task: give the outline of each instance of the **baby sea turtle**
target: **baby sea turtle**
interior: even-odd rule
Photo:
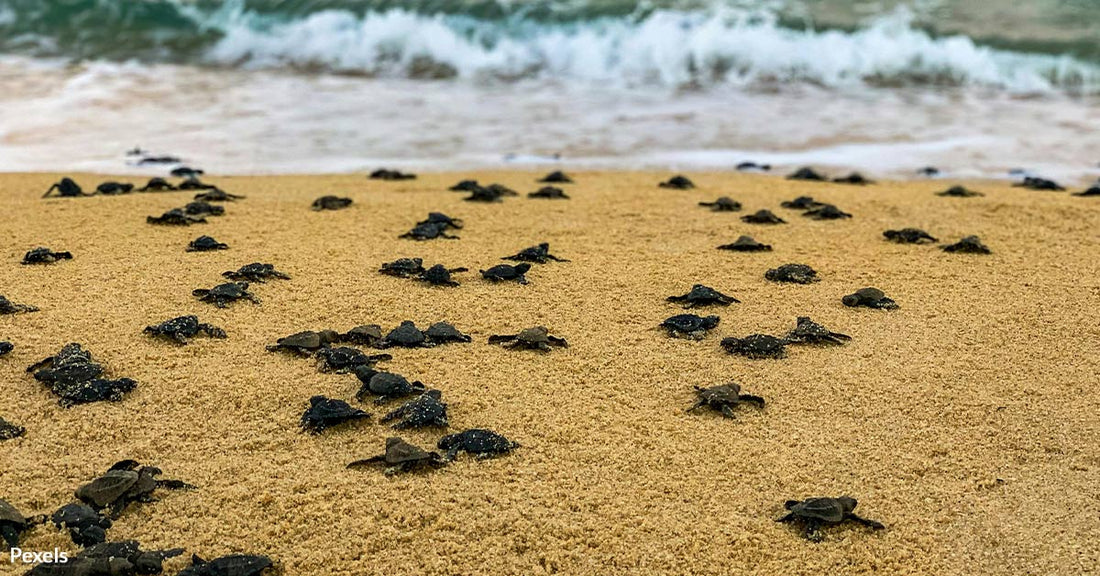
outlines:
[[[781,203],[781,207],[790,209],[805,210],[818,208],[824,206],[825,204],[814,200],[811,196],[800,196],[790,201],[785,201]]]
[[[529,247],[522,250],[516,254],[501,258],[505,260],[544,264],[551,260],[559,262],[570,262],[568,260],[557,257],[549,253],[549,244],[544,242],[536,246]]]
[[[448,188],[449,191],[468,192],[472,192],[481,187],[477,180],[465,179],[467,180],[462,180]]]
[[[730,354],[738,354],[753,359],[778,358],[784,358],[786,354],[785,346],[789,342],[785,339],[763,334],[753,334],[742,338],[728,337],[721,340],[720,345]]]
[[[833,183],[838,183],[856,185],[865,185],[874,183],[874,182],[866,178],[857,172],[853,172],[846,176],[832,179]]]
[[[444,427],[448,426],[447,406],[441,399],[441,394],[439,390],[432,389],[425,392],[415,399],[407,402],[398,408],[385,415],[379,422],[385,423],[399,419],[401,420],[391,426],[395,429],[422,428],[427,427]]]
[[[529,283],[524,274],[531,269],[530,264],[522,263],[514,266],[506,264],[502,264],[491,267],[487,270],[481,270],[480,273],[485,279],[493,282],[510,281],[514,281],[524,285]]]
[[[382,169],[377,169],[370,173],[368,177],[370,179],[393,181],[410,180],[418,178],[415,174],[405,173],[398,170]]]
[[[658,187],[672,189],[683,190],[695,188],[694,182],[682,175],[675,175],[667,181],[659,183]]]
[[[749,161],[739,163],[734,168],[739,171],[761,171],[766,172],[771,170],[771,164],[761,164]]]
[[[383,337],[380,326],[375,324],[367,324],[354,327],[343,334],[339,335],[339,341],[365,346],[372,346]]]
[[[83,503],[70,503],[60,508],[52,514],[51,519],[57,529],[67,529],[72,540],[76,544],[83,547],[93,546],[106,541],[107,536],[105,530],[110,528],[113,524],[112,520],[93,508]]]
[[[0,420],[0,441],[9,440],[23,436],[26,431],[25,427],[20,426],[9,422],[1,417]]]
[[[712,211],[718,212],[723,211],[738,211],[742,209],[742,204],[726,196],[722,196],[711,202],[698,202],[699,206],[710,207]]]
[[[505,196],[518,196],[517,192],[503,185],[494,183],[484,187],[480,186],[470,191],[471,195],[463,200],[477,202],[499,202]]]
[[[143,331],[151,336],[167,338],[181,344],[187,344],[189,339],[201,334],[214,338],[223,339],[227,337],[225,332],[221,328],[208,324],[200,323],[196,315],[185,315],[168,320],[156,325],[147,326]]]
[[[977,197],[984,196],[984,194],[979,192],[970,190],[962,186],[957,185],[951,187],[946,190],[937,193],[938,196],[951,197]]]
[[[205,201],[194,201],[185,205],[183,209],[187,214],[195,216],[221,216],[225,214],[225,208]]]
[[[571,198],[560,188],[551,186],[545,186],[534,192],[528,194],[528,198],[553,199],[567,199]]]
[[[335,195],[327,195],[318,198],[312,203],[311,207],[313,211],[330,210],[337,210],[349,207],[353,202],[350,198],[334,196]]]
[[[661,327],[665,328],[671,337],[684,338],[699,340],[705,337],[707,331],[716,327],[720,323],[720,318],[714,315],[703,317],[692,314],[679,314],[668,318],[661,323]]]
[[[775,282],[781,282],[803,284],[809,284],[819,281],[816,271],[807,265],[801,264],[786,264],[774,269],[769,269],[765,274],[765,279]]]
[[[549,352],[552,346],[561,347],[569,347],[565,339],[549,335],[548,329],[542,326],[536,326],[522,330],[519,334],[503,335],[491,335],[488,339],[488,344],[499,345],[509,348],[518,348]]]
[[[272,264],[259,263],[258,262],[245,265],[235,271],[231,271],[223,272],[222,276],[235,281],[241,281],[259,283],[264,283],[269,279],[290,279],[289,275],[276,270]]]
[[[757,241],[751,237],[746,235],[742,235],[732,243],[719,246],[718,249],[745,252],[750,252],[771,251],[772,247]]]
[[[7,544],[8,548],[17,548],[22,534],[34,526],[44,523],[46,520],[45,516],[37,516],[30,518],[24,517],[15,507],[5,500],[0,499],[0,535]]]
[[[177,576],[261,576],[275,565],[268,556],[235,554],[221,557],[207,561],[194,554],[192,558],[192,564],[181,571]]]
[[[459,433],[447,435],[440,439],[437,445],[438,449],[446,451],[446,461],[453,461],[461,451],[465,451],[479,459],[485,459],[509,453],[521,446],[517,443],[509,440],[499,433],[486,429],[468,429]]]
[[[189,252],[199,252],[220,250],[224,250],[230,247],[226,244],[222,243],[207,235],[202,235],[191,241],[186,249]]]
[[[90,546],[74,556],[68,557],[66,561],[36,565],[26,576],[82,576],[86,575],[119,576],[130,576],[134,574],[162,574],[164,560],[183,554],[184,548],[177,548],[166,550],[141,550],[140,543],[135,540],[125,540],[113,542],[102,542]]]
[[[189,214],[184,210],[180,208],[175,208],[164,213],[158,217],[148,216],[146,221],[150,224],[161,225],[186,226],[198,223],[206,223],[207,221],[204,217]]]
[[[1027,188],[1031,190],[1050,191],[1063,191],[1066,189],[1052,180],[1036,177],[1026,176],[1022,182],[1014,184],[1012,186]]]
[[[821,343],[842,344],[851,340],[850,336],[843,334],[829,331],[826,327],[813,321],[808,317],[798,317],[795,329],[788,333],[785,338],[788,343],[823,344]]]
[[[210,289],[199,289],[193,290],[192,294],[204,302],[213,304],[219,308],[226,308],[231,302],[243,299],[248,300],[258,305],[260,301],[257,297],[248,291],[249,286],[249,282],[232,282],[218,285]]]
[[[417,279],[434,286],[449,286],[453,287],[461,285],[450,277],[452,273],[466,272],[469,269],[461,267],[449,269],[440,264],[436,264],[420,273]]]
[[[59,197],[73,197],[86,196],[82,189],[75,181],[68,177],[64,177],[60,181],[53,184],[46,192],[42,198],[48,197],[56,189]]]
[[[424,272],[423,261],[421,258],[401,258],[391,262],[383,263],[379,271],[383,274],[405,278],[416,276]]]
[[[915,228],[905,228],[898,230],[887,230],[883,232],[883,236],[888,240],[898,243],[918,244],[925,242],[937,242],[938,240],[923,230]]]
[[[857,505],[857,499],[845,496],[837,498],[812,498],[800,501],[796,500],[789,500],[783,506],[790,512],[776,521],[785,523],[796,522],[802,522],[804,527],[803,537],[816,543],[823,539],[820,529],[821,525],[838,524],[847,520],[854,521],[875,530],[885,528],[880,522],[862,518],[854,514],[853,510]]]
[[[283,350],[305,355],[309,355],[338,341],[342,338],[339,334],[331,330],[321,331],[302,331],[283,338],[278,339],[276,344],[266,346],[268,351]]]
[[[137,382],[128,378],[113,380],[99,378],[104,373],[104,367],[92,360],[91,354],[74,342],[62,347],[58,354],[44,359],[27,368],[27,372],[33,372],[35,379],[49,387],[52,392],[59,397],[59,404],[66,409],[75,405],[100,401],[120,402],[124,396],[136,388]]]
[[[4,341],[0,341],[0,357],[1,357],[9,353],[14,349],[14,345],[9,342]]]
[[[433,451],[429,452],[406,442],[401,437],[389,437],[386,441],[385,453],[365,459],[353,461],[346,466],[349,468],[372,465],[385,465],[385,474],[390,475],[401,472],[408,472],[429,467],[434,468],[441,466],[445,463],[439,453]]]
[[[36,247],[25,254],[21,263],[24,265],[41,264],[47,264],[54,263],[61,260],[72,260],[72,254],[66,251],[56,252],[44,247]]]
[[[573,183],[574,181],[562,171],[553,171],[536,181],[540,183]]]
[[[151,466],[142,466],[135,460],[123,460],[113,465],[105,474],[78,488],[75,493],[76,498],[97,510],[109,509],[109,518],[116,519],[133,502],[145,503],[154,502],[152,495],[157,488],[163,488],[171,490],[191,490],[193,486],[178,480],[162,480],[157,478],[162,472],[159,468]]]
[[[411,382],[406,378],[399,374],[388,372],[377,371],[369,366],[361,366],[352,371],[362,384],[356,395],[356,399],[361,402],[365,401],[368,396],[373,395],[379,396],[374,402],[381,405],[391,400],[425,392],[426,388],[422,382],[416,381]]]
[[[430,326],[424,333],[428,341],[434,345],[450,343],[468,343],[472,341],[471,337],[462,333],[450,323],[444,322],[436,322]]]
[[[170,176],[191,179],[205,174],[205,171],[201,169],[197,169],[186,166],[181,166],[170,170]]]
[[[196,201],[209,202],[230,202],[246,198],[245,196],[237,195],[228,193],[218,188],[213,188],[197,194],[192,198]]]
[[[741,303],[737,299],[721,293],[714,289],[701,284],[695,284],[688,293],[680,296],[670,296],[666,300],[670,302],[683,303],[684,309],[702,306],[714,305],[727,306],[732,303]]]
[[[852,215],[844,212],[832,204],[825,204],[821,206],[807,211],[802,215],[818,220],[831,220],[847,218],[851,218]]]
[[[384,337],[374,344],[376,348],[401,347],[411,348],[420,347],[429,347],[433,346],[424,333],[415,326],[414,322],[410,321],[402,321],[400,325],[391,331]]]
[[[694,386],[696,395],[696,403],[685,411],[690,412],[705,406],[719,412],[727,418],[735,418],[734,408],[744,402],[752,403],[763,409],[765,401],[762,397],[740,393],[740,385],[733,383],[704,388],[699,386]]]
[[[310,398],[310,405],[303,414],[300,425],[303,431],[308,431],[313,434],[319,434],[331,427],[347,422],[365,419],[371,417],[365,411],[351,407],[348,403],[337,399],[331,399],[318,395]]]
[[[155,177],[148,180],[148,182],[142,187],[136,190],[140,192],[163,191],[173,191],[177,189],[176,187],[163,178]]]
[[[199,190],[217,190],[217,186],[201,182],[197,175],[190,175],[178,186],[178,190],[184,191]]]
[[[855,293],[847,295],[842,298],[842,302],[845,306],[852,307],[866,307],[876,309],[895,309],[900,307],[894,300],[887,297],[883,291],[872,287],[858,289]]]
[[[1100,196],[1100,185],[1095,185],[1097,186],[1092,186],[1080,192],[1072,193],[1073,196],[1086,197]]]
[[[459,237],[446,233],[449,225],[442,223],[428,221],[417,225],[407,232],[399,236],[399,238],[407,238],[417,240],[429,240],[438,238],[455,239],[459,239]]]
[[[937,177],[941,175],[941,170],[936,167],[932,166],[927,166],[921,168],[917,170],[917,174],[927,177],[932,178]]]
[[[766,224],[780,224],[787,222],[768,210],[763,209],[751,214],[749,214],[741,217],[741,220],[747,223]]]
[[[430,212],[425,220],[418,222],[418,225],[433,224],[442,226],[445,229],[449,228],[454,229],[463,229],[463,222],[461,219],[453,218],[443,213],[437,212]]]
[[[978,236],[974,235],[963,237],[958,243],[943,246],[943,250],[947,252],[967,253],[976,254],[990,254],[991,250],[981,242]]]
[[[97,187],[96,192],[103,195],[113,195],[128,194],[134,189],[134,185],[130,183],[122,183],[110,181],[99,184]]]
[[[371,366],[379,362],[392,360],[392,355],[386,354],[368,355],[358,349],[350,347],[324,347],[316,350],[316,357],[318,361],[318,369],[322,372],[346,373],[362,366]]]
[[[827,181],[826,177],[807,166],[800,168],[786,177],[790,180],[815,181],[822,182]]]

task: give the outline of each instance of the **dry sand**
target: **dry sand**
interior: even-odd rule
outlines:
[[[144,218],[184,204],[191,192],[40,200],[55,175],[2,175],[0,294],[42,308],[39,313],[0,317],[0,336],[18,347],[0,362],[0,415],[27,427],[26,437],[0,444],[0,495],[27,512],[50,511],[70,501],[73,490],[122,458],[136,458],[201,487],[128,510],[108,534],[157,547],[181,546],[208,557],[236,552],[269,553],[292,575],[381,574],[1080,574],[1100,571],[1100,262],[1100,204],[1094,199],[974,182],[986,198],[937,198],[946,181],[852,187],[734,174],[693,174],[698,190],[657,189],[666,173],[575,174],[568,202],[508,198],[501,204],[470,204],[445,187],[471,174],[432,174],[411,182],[372,182],[362,176],[210,178],[228,191],[249,196],[203,226],[151,227]],[[345,470],[346,462],[378,453],[391,430],[373,421],[313,436],[298,432],[300,414],[315,393],[354,401],[355,377],[318,373],[312,361],[264,351],[265,345],[296,331],[379,323],[388,328],[403,320],[452,322],[475,338],[473,344],[399,351],[385,367],[441,388],[451,407],[452,430],[489,426],[524,445],[512,456],[483,462],[465,458],[433,474],[386,477],[376,470]],[[80,342],[112,371],[141,383],[124,401],[64,408],[23,369],[68,342]],[[717,345],[722,336],[786,332],[802,314],[855,338],[844,348],[793,347],[784,361],[728,357]],[[843,494],[859,498],[859,512],[888,526],[875,534],[857,525],[832,528],[818,545],[775,521],[786,499]],[[717,332],[700,342],[670,339],[653,327],[680,310],[663,299],[702,281],[744,301],[722,310]],[[218,284],[221,272],[254,261],[271,262],[294,279],[254,286],[264,304],[239,303],[223,311],[193,299],[191,289]],[[732,421],[710,413],[685,414],[694,386],[732,381],[770,401],[763,411],[744,406]],[[534,266],[528,286],[484,282],[475,271],[540,240],[571,262]],[[471,268],[458,289],[434,288],[376,273],[380,263],[406,256]],[[184,348],[145,337],[142,327],[188,312],[226,329],[229,340],[199,339]],[[976,233],[995,251],[989,256],[948,254],[933,246],[896,245],[882,240],[884,228],[922,227],[945,241]],[[569,339],[572,347],[543,355],[488,346],[486,337],[537,324]],[[466,220],[461,240],[418,242],[396,238],[432,209]],[[835,203],[856,217],[847,221],[815,222],[777,205],[802,193]],[[823,279],[813,286],[779,285],[764,281],[764,270],[789,261],[811,264]],[[895,312],[844,308],[839,297],[865,286],[879,286],[902,305]],[[38,245],[74,252],[74,260],[43,267],[19,265],[23,252]],[[744,232],[776,247],[772,253],[742,254],[715,250]],[[65,534],[40,526],[24,539],[28,549],[72,548]],[[325,193],[351,196],[355,206],[339,212],[310,212],[309,202]],[[477,173],[526,193],[537,188],[534,173]],[[747,225],[737,216],[767,206],[789,220],[786,226]],[[184,253],[186,243],[202,233],[232,245],[226,252]],[[746,206],[743,213],[711,213],[695,204],[729,194]],[[404,438],[427,447],[440,432],[409,432]],[[77,175],[86,189],[107,177]]]

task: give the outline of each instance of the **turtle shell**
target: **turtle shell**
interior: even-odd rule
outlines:
[[[82,486],[76,490],[75,497],[95,508],[102,509],[116,502],[127,494],[138,484],[140,476],[138,472],[131,470],[110,470],[105,474],[89,483]]]
[[[790,509],[795,515],[803,518],[820,520],[824,522],[833,523],[841,522],[844,518],[845,513],[850,511],[850,507],[847,511],[844,504],[841,499],[833,498],[811,498],[794,504]]]

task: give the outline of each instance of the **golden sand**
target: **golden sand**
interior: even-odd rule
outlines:
[[[668,173],[576,173],[568,202],[509,198],[499,204],[470,204],[446,187],[467,176],[532,192],[535,173],[427,174],[412,182],[373,182],[362,176],[209,178],[227,191],[248,196],[205,224],[184,228],[148,226],[144,218],[187,203],[189,192],[40,200],[57,175],[2,175],[0,295],[42,308],[39,313],[0,317],[0,337],[17,345],[0,363],[0,416],[27,427],[27,436],[0,444],[0,494],[25,512],[47,512],[71,501],[72,491],[124,457],[138,459],[201,488],[191,493],[164,492],[157,503],[133,506],[108,533],[113,539],[138,538],[146,547],[181,547],[207,557],[237,552],[269,554],[291,575],[382,574],[1082,574],[1100,571],[1100,205],[1093,199],[974,182],[985,198],[938,198],[946,182],[885,183],[859,187],[730,174],[691,174],[699,189],[679,192],[655,187]],[[474,337],[473,344],[396,351],[387,368],[444,390],[453,429],[490,427],[523,444],[512,456],[486,461],[464,458],[435,473],[387,477],[377,470],[345,470],[347,462],[379,453],[390,430],[376,422],[383,410],[365,404],[375,419],[310,436],[297,423],[312,394],[354,401],[355,376],[319,373],[311,360],[265,351],[264,346],[295,331],[378,323],[388,329],[407,318],[422,326],[445,319]],[[124,401],[65,408],[23,369],[69,342],[80,342],[111,372],[141,382]],[[843,494],[859,498],[858,513],[886,524],[884,532],[848,525],[827,529],[824,543],[807,543],[792,527],[775,522],[786,499]],[[751,360],[724,354],[720,337],[787,332],[802,314],[854,338],[846,347],[792,347],[784,360]],[[702,342],[670,339],[654,327],[681,309],[664,301],[699,281],[744,301],[717,311],[723,323]],[[190,291],[222,282],[220,273],[256,261],[272,263],[293,279],[253,286],[263,305],[239,302],[224,310],[194,300]],[[686,414],[694,386],[729,382],[768,399],[766,410],[742,407],[733,421],[710,412]],[[475,271],[543,240],[569,262],[534,266],[527,285],[486,283]],[[434,288],[376,273],[381,262],[413,256],[469,269],[458,288]],[[225,329],[230,337],[178,346],[143,336],[141,328],[188,312]],[[883,241],[884,228],[922,227],[945,242],[978,233],[994,254],[968,255]],[[543,355],[489,346],[486,337],[539,324],[568,339],[572,347]],[[396,238],[433,209],[466,220],[461,240],[411,241]],[[854,219],[816,222],[777,205],[802,193],[837,204]],[[844,308],[839,297],[867,285],[883,289],[902,306],[894,312]],[[811,264],[822,277],[815,285],[777,285],[764,280],[763,271],[787,262]],[[39,245],[73,252],[75,259],[48,266],[20,266],[23,252]],[[23,539],[26,549],[73,548],[65,534],[40,526]],[[715,250],[745,233],[776,247],[771,253],[745,254]],[[309,203],[323,194],[347,195],[356,203],[346,211],[312,212]],[[738,216],[768,207],[790,222],[779,226],[744,225]],[[204,233],[232,246],[226,252],[184,253],[186,243]],[[714,213],[695,205],[723,194],[743,202],[742,213]],[[439,431],[401,434],[421,447],[435,445]],[[86,190],[107,177],[77,175]]]

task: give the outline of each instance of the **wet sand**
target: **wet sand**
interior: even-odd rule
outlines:
[[[445,188],[464,177],[501,182],[523,193],[536,190],[535,173],[427,174],[412,182],[373,182],[362,176],[209,178],[229,192],[248,196],[202,226],[151,227],[144,218],[187,203],[193,192],[41,200],[54,175],[0,175],[5,225],[0,228],[0,294],[42,311],[0,318],[0,337],[17,345],[0,363],[0,416],[28,428],[25,437],[0,443],[0,495],[27,513],[52,511],[71,500],[73,490],[119,460],[132,457],[200,487],[129,509],[108,532],[112,539],[136,538],[149,548],[184,547],[207,558],[237,552],[269,554],[290,574],[1002,574],[1080,574],[1100,570],[1100,353],[1100,206],[1096,199],[977,182],[985,198],[938,198],[950,182],[887,183],[858,187],[735,174],[691,174],[699,189],[679,192],[655,187],[668,173],[575,173],[568,202],[507,197],[502,204],[472,204]],[[451,431],[487,426],[523,444],[512,456],[482,462],[466,457],[435,473],[387,477],[377,470],[345,470],[346,462],[380,453],[389,428],[376,422],[385,410],[366,404],[374,419],[313,436],[299,432],[297,421],[315,393],[355,402],[356,377],[319,373],[311,360],[265,351],[264,346],[295,331],[378,323],[388,329],[407,318],[422,326],[445,319],[475,338],[472,344],[397,351],[385,368],[440,388],[450,405]],[[138,379],[138,389],[122,401],[65,408],[23,369],[69,342],[80,342],[116,376]],[[775,523],[786,499],[843,494],[859,498],[858,513],[887,524],[877,533],[856,525],[827,529],[824,543],[807,543],[792,527]],[[854,338],[844,347],[792,347],[783,361],[727,356],[717,345],[721,337],[786,333],[803,314]],[[723,321],[703,342],[670,339],[654,326],[681,309],[663,300],[699,282],[743,300],[716,312]],[[190,291],[222,282],[220,273],[254,261],[270,262],[293,278],[253,286],[263,305],[239,302],[224,310],[194,300]],[[569,262],[534,265],[528,286],[484,282],[475,271],[542,240]],[[686,414],[694,386],[730,382],[769,400],[764,411],[742,406],[734,421],[709,412]],[[381,262],[412,256],[474,271],[456,276],[459,288],[434,288],[376,273]],[[189,312],[227,330],[228,340],[197,339],[185,348],[143,336],[141,328]],[[569,340],[571,348],[543,355],[488,346],[486,338],[537,324]],[[936,247],[884,242],[883,229],[922,227],[947,243],[978,233],[993,255],[948,254]],[[465,220],[460,240],[410,241],[396,238],[433,209]],[[839,205],[853,220],[817,222],[778,205],[803,193]],[[902,306],[894,312],[844,308],[839,297],[866,286],[880,287]],[[763,271],[789,261],[814,266],[822,281],[808,286],[770,284]],[[74,549],[66,534],[41,526],[24,537],[26,550]],[[73,252],[75,259],[48,266],[21,266],[22,253],[37,245]],[[770,253],[746,254],[715,250],[745,233],[776,248]],[[325,193],[350,196],[356,204],[338,212],[312,212],[309,203]],[[768,207],[790,222],[779,226],[745,225],[738,216]],[[232,246],[224,252],[185,253],[186,243],[204,233]],[[724,194],[744,203],[741,213],[714,213],[695,205]],[[443,432],[417,431],[400,434],[420,446],[432,446]],[[76,175],[86,190],[108,177]]]

